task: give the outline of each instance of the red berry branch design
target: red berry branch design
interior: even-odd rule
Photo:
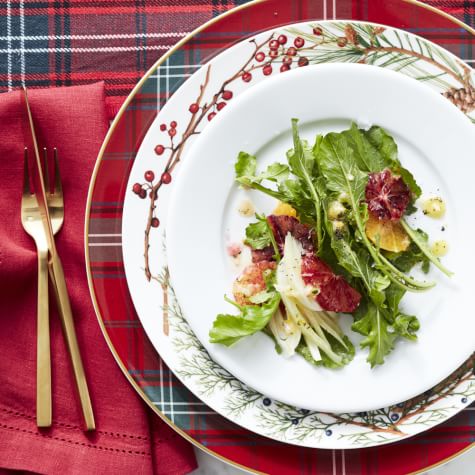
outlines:
[[[286,35],[281,34],[276,39],[272,33],[268,38],[260,43],[250,40],[254,47],[253,52],[237,72],[224,81],[208,102],[204,102],[204,96],[209,82],[211,71],[211,65],[207,67],[204,81],[201,85],[199,94],[195,101],[191,103],[188,109],[191,115],[180,140],[176,142],[178,124],[175,120],[168,124],[162,123],[159,130],[168,135],[168,145],[161,143],[156,145],[154,149],[155,154],[160,157],[169,154],[159,179],[155,181],[155,173],[151,170],[147,170],[144,174],[145,182],[133,184],[132,191],[141,199],[149,198],[149,205],[144,240],[144,272],[149,281],[152,277],[149,258],[150,240],[151,229],[160,227],[160,221],[156,214],[159,191],[162,186],[170,184],[172,180],[172,173],[179,162],[188,139],[194,135],[199,134],[198,127],[206,117],[209,122],[220,112],[233,97],[233,91],[227,86],[239,79],[248,84],[253,78],[253,73],[260,69],[265,77],[273,73],[273,66],[277,59],[281,58],[280,72],[288,71],[296,57],[298,66],[306,66],[309,60],[298,55],[298,50],[304,46],[305,42],[301,37],[295,38],[293,46],[287,47],[288,39]]]
[[[145,183],[134,183],[132,190],[140,199],[150,198],[144,240],[144,270],[148,281],[152,276],[149,260],[150,238],[151,229],[160,227],[160,221],[156,213],[158,196],[160,188],[171,183],[173,171],[180,160],[189,137],[200,133],[198,129],[205,118],[210,122],[222,110],[233,97],[233,91],[228,87],[239,78],[245,83],[251,82],[255,73],[260,70],[263,76],[270,76],[278,69],[281,74],[294,68],[325,62],[352,62],[376,64],[377,60],[387,54],[395,55],[395,61],[407,61],[408,56],[430,64],[462,85],[460,89],[452,87],[445,92],[445,96],[466,113],[475,109],[475,90],[471,82],[471,75],[468,67],[461,65],[462,73],[453,69],[448,61],[443,64],[430,51],[426,52],[419,46],[420,52],[403,45],[400,39],[398,44],[392,44],[385,36],[385,28],[371,25],[363,26],[348,24],[338,24],[339,32],[335,33],[319,25],[314,25],[311,33],[292,29],[287,30],[293,36],[290,40],[286,34],[272,34],[260,43],[254,40],[249,41],[255,47],[247,60],[232,76],[225,80],[208,101],[203,100],[209,83],[211,71],[211,65],[207,67],[205,77],[197,97],[189,106],[188,110],[191,116],[178,141],[178,123],[174,120],[168,124],[162,123],[159,130],[167,136],[168,144],[160,143],[155,146],[154,151],[158,157],[167,156],[162,173],[157,181],[153,170],[147,170],[144,175]]]

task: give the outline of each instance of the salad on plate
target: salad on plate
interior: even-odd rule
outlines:
[[[405,218],[416,211],[422,191],[412,173],[400,163],[396,141],[382,128],[374,125],[366,131],[354,124],[347,130],[317,136],[313,145],[299,138],[298,119],[292,119],[293,148],[287,152],[286,163],[275,163],[258,172],[256,157],[240,151],[235,164],[235,179],[244,188],[257,190],[276,199],[276,208],[271,215],[255,214],[255,221],[246,227],[244,243],[251,248],[252,262],[233,283],[233,299],[224,298],[237,309],[235,314],[218,314],[209,333],[211,342],[229,346],[259,331],[265,332],[274,340],[276,350],[287,358],[297,353],[313,364],[337,369],[349,363],[355,355],[354,345],[341,329],[338,317],[340,313],[351,314],[353,318],[352,330],[364,336],[359,346],[369,349],[367,360],[371,366],[381,365],[400,339],[416,341],[420,324],[416,315],[409,315],[401,310],[400,304],[406,292],[424,292],[432,290],[436,282],[413,276],[410,272],[418,266],[424,276],[432,265],[449,277],[451,273],[438,259],[447,251],[447,243],[438,240],[430,247],[428,236],[422,229],[412,227]],[[421,204],[424,214],[436,218],[444,216],[445,206],[441,197],[434,197]]]

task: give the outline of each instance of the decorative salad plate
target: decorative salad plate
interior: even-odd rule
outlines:
[[[219,457],[253,472],[266,473],[284,469],[288,474],[367,473],[368,469],[389,475],[420,472],[457,455],[472,445],[470,407],[475,397],[474,356],[469,358],[443,382],[409,400],[371,411],[337,413],[313,411],[281,403],[249,387],[212,359],[184,316],[170,280],[164,231],[170,224],[170,199],[175,185],[180,183],[180,164],[185,166],[194,142],[209,124],[216,124],[235,99],[258,84],[280,74],[282,56],[273,56],[272,71],[263,71],[269,59],[271,35],[286,35],[289,48],[298,36],[305,40],[289,70],[308,64],[364,62],[411,77],[441,95],[473,121],[475,100],[472,70],[454,54],[472,62],[470,28],[454,18],[416,2],[398,0],[367,2],[352,1],[318,2],[269,0],[252,2],[203,26],[178,44],[149,71],[125,103],[114,122],[102,148],[91,185],[86,222],[87,267],[92,296],[104,335],[117,361],[136,390],[157,413],[186,439]],[[196,102],[210,107],[200,120],[191,121]],[[155,200],[148,189],[134,194],[133,184],[155,187]],[[330,451],[309,449],[304,447],[334,448]],[[385,444],[406,439],[403,444]]]
[[[210,254],[197,247],[205,240],[193,234],[204,230],[196,227],[196,219],[211,215],[222,216],[223,193],[212,193],[224,182],[229,186],[229,180],[222,168],[224,162],[231,172],[234,153],[220,157],[212,151],[205,167],[204,192],[197,191],[204,178],[195,169],[184,177],[185,183],[195,182],[191,191],[180,185],[180,167],[194,167],[185,163],[189,154],[194,159],[193,147],[208,126],[217,129],[221,117],[231,117],[223,109],[254,88],[264,94],[266,81],[275,83],[274,76],[280,75],[282,87],[289,80],[289,107],[282,103],[278,117],[288,120],[297,113],[306,111],[305,120],[312,120],[307,109],[291,110],[296,99],[292,92],[292,78],[305,68],[316,73],[321,62],[358,62],[407,75],[424,84],[403,89],[410,104],[428,88],[437,88],[448,96],[456,87],[456,81],[471,81],[471,71],[446,52],[422,39],[400,31],[366,23],[309,22],[261,33],[226,50],[189,78],[160,111],[143,140],[130,174],[125,198],[122,231],[124,262],[128,285],[140,320],[153,344],[166,363],[192,392],[219,413],[253,431],[288,442],[314,447],[351,448],[361,425],[337,424],[328,436],[326,425],[335,421],[328,412],[348,413],[354,419],[354,409],[362,410],[377,407],[379,400],[390,405],[385,409],[391,422],[397,422],[400,416],[393,406],[431,387],[462,363],[469,353],[474,339],[468,336],[461,352],[446,366],[447,358],[439,351],[444,335],[445,307],[438,329],[427,334],[433,335],[432,352],[424,352],[417,361],[424,361],[417,372],[411,371],[411,360],[400,356],[391,359],[390,366],[401,365],[393,380],[391,370],[378,372],[378,380],[368,368],[365,383],[373,382],[367,393],[354,384],[364,373],[358,369],[350,380],[343,371],[329,380],[320,395],[314,394],[321,378],[315,378],[315,388],[307,375],[301,380],[312,389],[306,393],[297,385],[292,398],[285,390],[285,378],[277,390],[265,383],[273,380],[262,378],[272,363],[264,363],[255,377],[257,366],[246,359],[247,372],[237,366],[242,359],[237,353],[244,351],[252,358],[250,346],[240,346],[234,350],[212,349],[216,362],[202,345],[211,320],[222,303],[222,296],[229,287],[216,285],[222,265],[214,275],[213,264],[205,264]],[[410,147],[430,147],[431,141],[430,124],[422,143],[417,138],[416,123],[408,122],[412,114],[427,122],[433,110],[448,115],[434,128],[436,137],[445,131],[454,117],[463,130],[459,138],[473,140],[469,120],[459,108],[435,94],[428,95],[441,109],[427,107],[409,110],[392,83],[387,89],[378,88],[375,104],[368,104],[371,115],[383,110],[376,105],[386,96],[391,108],[398,107],[396,123],[390,124],[397,131],[405,122],[412,125],[401,135]],[[198,292],[206,298],[198,300],[198,308],[204,300],[209,306],[206,319],[201,308],[198,315],[204,326],[190,325],[170,282],[165,232],[171,219],[184,225],[172,236],[178,243],[174,248],[174,264],[188,267],[181,275],[193,276],[181,285],[180,294],[190,310]],[[320,118],[358,119],[358,111],[363,112],[361,119],[374,121],[364,113],[364,104],[355,100],[355,90],[349,85],[355,68],[342,69],[336,84],[345,101],[333,101],[338,115],[325,115]],[[171,194],[175,186],[180,186],[181,195],[197,201],[204,197],[216,199],[216,209],[192,209],[195,220],[169,215]],[[405,436],[427,429],[427,423],[418,413],[416,419],[409,418]],[[234,131],[242,141],[235,146],[255,146],[257,123],[243,114],[240,119],[253,125],[255,132],[249,142],[238,129]],[[281,72],[279,68],[289,48],[297,50],[289,70]],[[390,434],[383,438],[377,431],[371,444],[394,441],[402,436]],[[288,411],[303,411],[307,414],[297,425],[289,421]],[[273,56],[270,42],[283,35],[287,42]],[[267,108],[274,134],[282,132],[282,122],[272,122]],[[278,355],[256,349],[256,359],[261,360],[263,354],[272,355],[275,363]],[[292,373],[294,365],[306,367],[305,362],[293,360],[286,371]],[[426,306],[427,323],[434,310],[429,298]],[[417,344],[403,350],[410,352],[426,348],[424,344]],[[431,357],[440,356],[440,368],[432,368]],[[188,253],[204,258],[197,268]],[[220,250],[224,249],[214,232],[211,241]],[[372,401],[368,396],[377,386],[379,397]],[[444,173],[429,167],[425,169],[437,177]],[[446,291],[451,292],[448,283],[440,295],[439,307]],[[454,257],[457,262],[463,260],[455,245]],[[355,393],[356,401],[344,397],[345,389],[347,393]],[[274,420],[277,406],[284,421]],[[226,129],[226,140],[232,140],[232,129]],[[157,308],[162,308],[161,323],[157,321]],[[466,149],[461,147],[456,155],[467,155]],[[317,408],[324,409],[325,413],[306,411]],[[463,328],[456,326],[454,332],[463,334]],[[438,184],[448,190],[448,181]],[[286,406],[279,400],[286,400],[294,405]],[[462,265],[457,265],[457,272],[464,273]],[[384,384],[389,384],[390,391],[384,392]],[[320,97],[316,91],[315,110]],[[430,415],[429,427],[436,423]],[[321,95],[325,85],[318,83]],[[339,92],[330,88],[329,96]],[[423,148],[418,154],[427,157]],[[187,208],[179,205],[180,214]],[[264,395],[254,388],[265,389]],[[401,377],[407,384],[398,384]],[[365,81],[357,78],[358,86]],[[265,118],[260,113],[258,123]],[[266,66],[273,68],[269,75]],[[277,401],[268,395],[279,396]],[[218,374],[224,379],[220,385]],[[355,70],[373,70],[369,67]]]

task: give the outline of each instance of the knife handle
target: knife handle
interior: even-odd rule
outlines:
[[[37,252],[38,256],[38,290],[37,313],[37,363],[36,386],[36,414],[37,426],[45,428],[51,426],[52,422],[52,402],[51,369],[50,340],[49,315],[48,276],[48,249],[45,242],[45,246],[38,246]]]
[[[77,340],[71,308],[65,279],[62,265],[58,255],[55,254],[50,257],[50,272],[58,305],[58,308],[61,319],[63,330],[71,360],[77,389],[87,430],[95,430],[95,425],[94,416],[89,393],[86,377]]]

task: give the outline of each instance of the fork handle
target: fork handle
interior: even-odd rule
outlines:
[[[50,427],[52,423],[52,405],[51,372],[50,340],[49,317],[48,284],[48,251],[47,246],[42,246],[38,248],[38,290],[37,313],[37,377],[36,418],[38,427]]]
[[[71,361],[84,419],[87,430],[95,430],[95,425],[94,416],[84,369],[75,330],[72,312],[62,265],[58,255],[56,253],[50,256],[50,273],[56,296],[64,334]]]

